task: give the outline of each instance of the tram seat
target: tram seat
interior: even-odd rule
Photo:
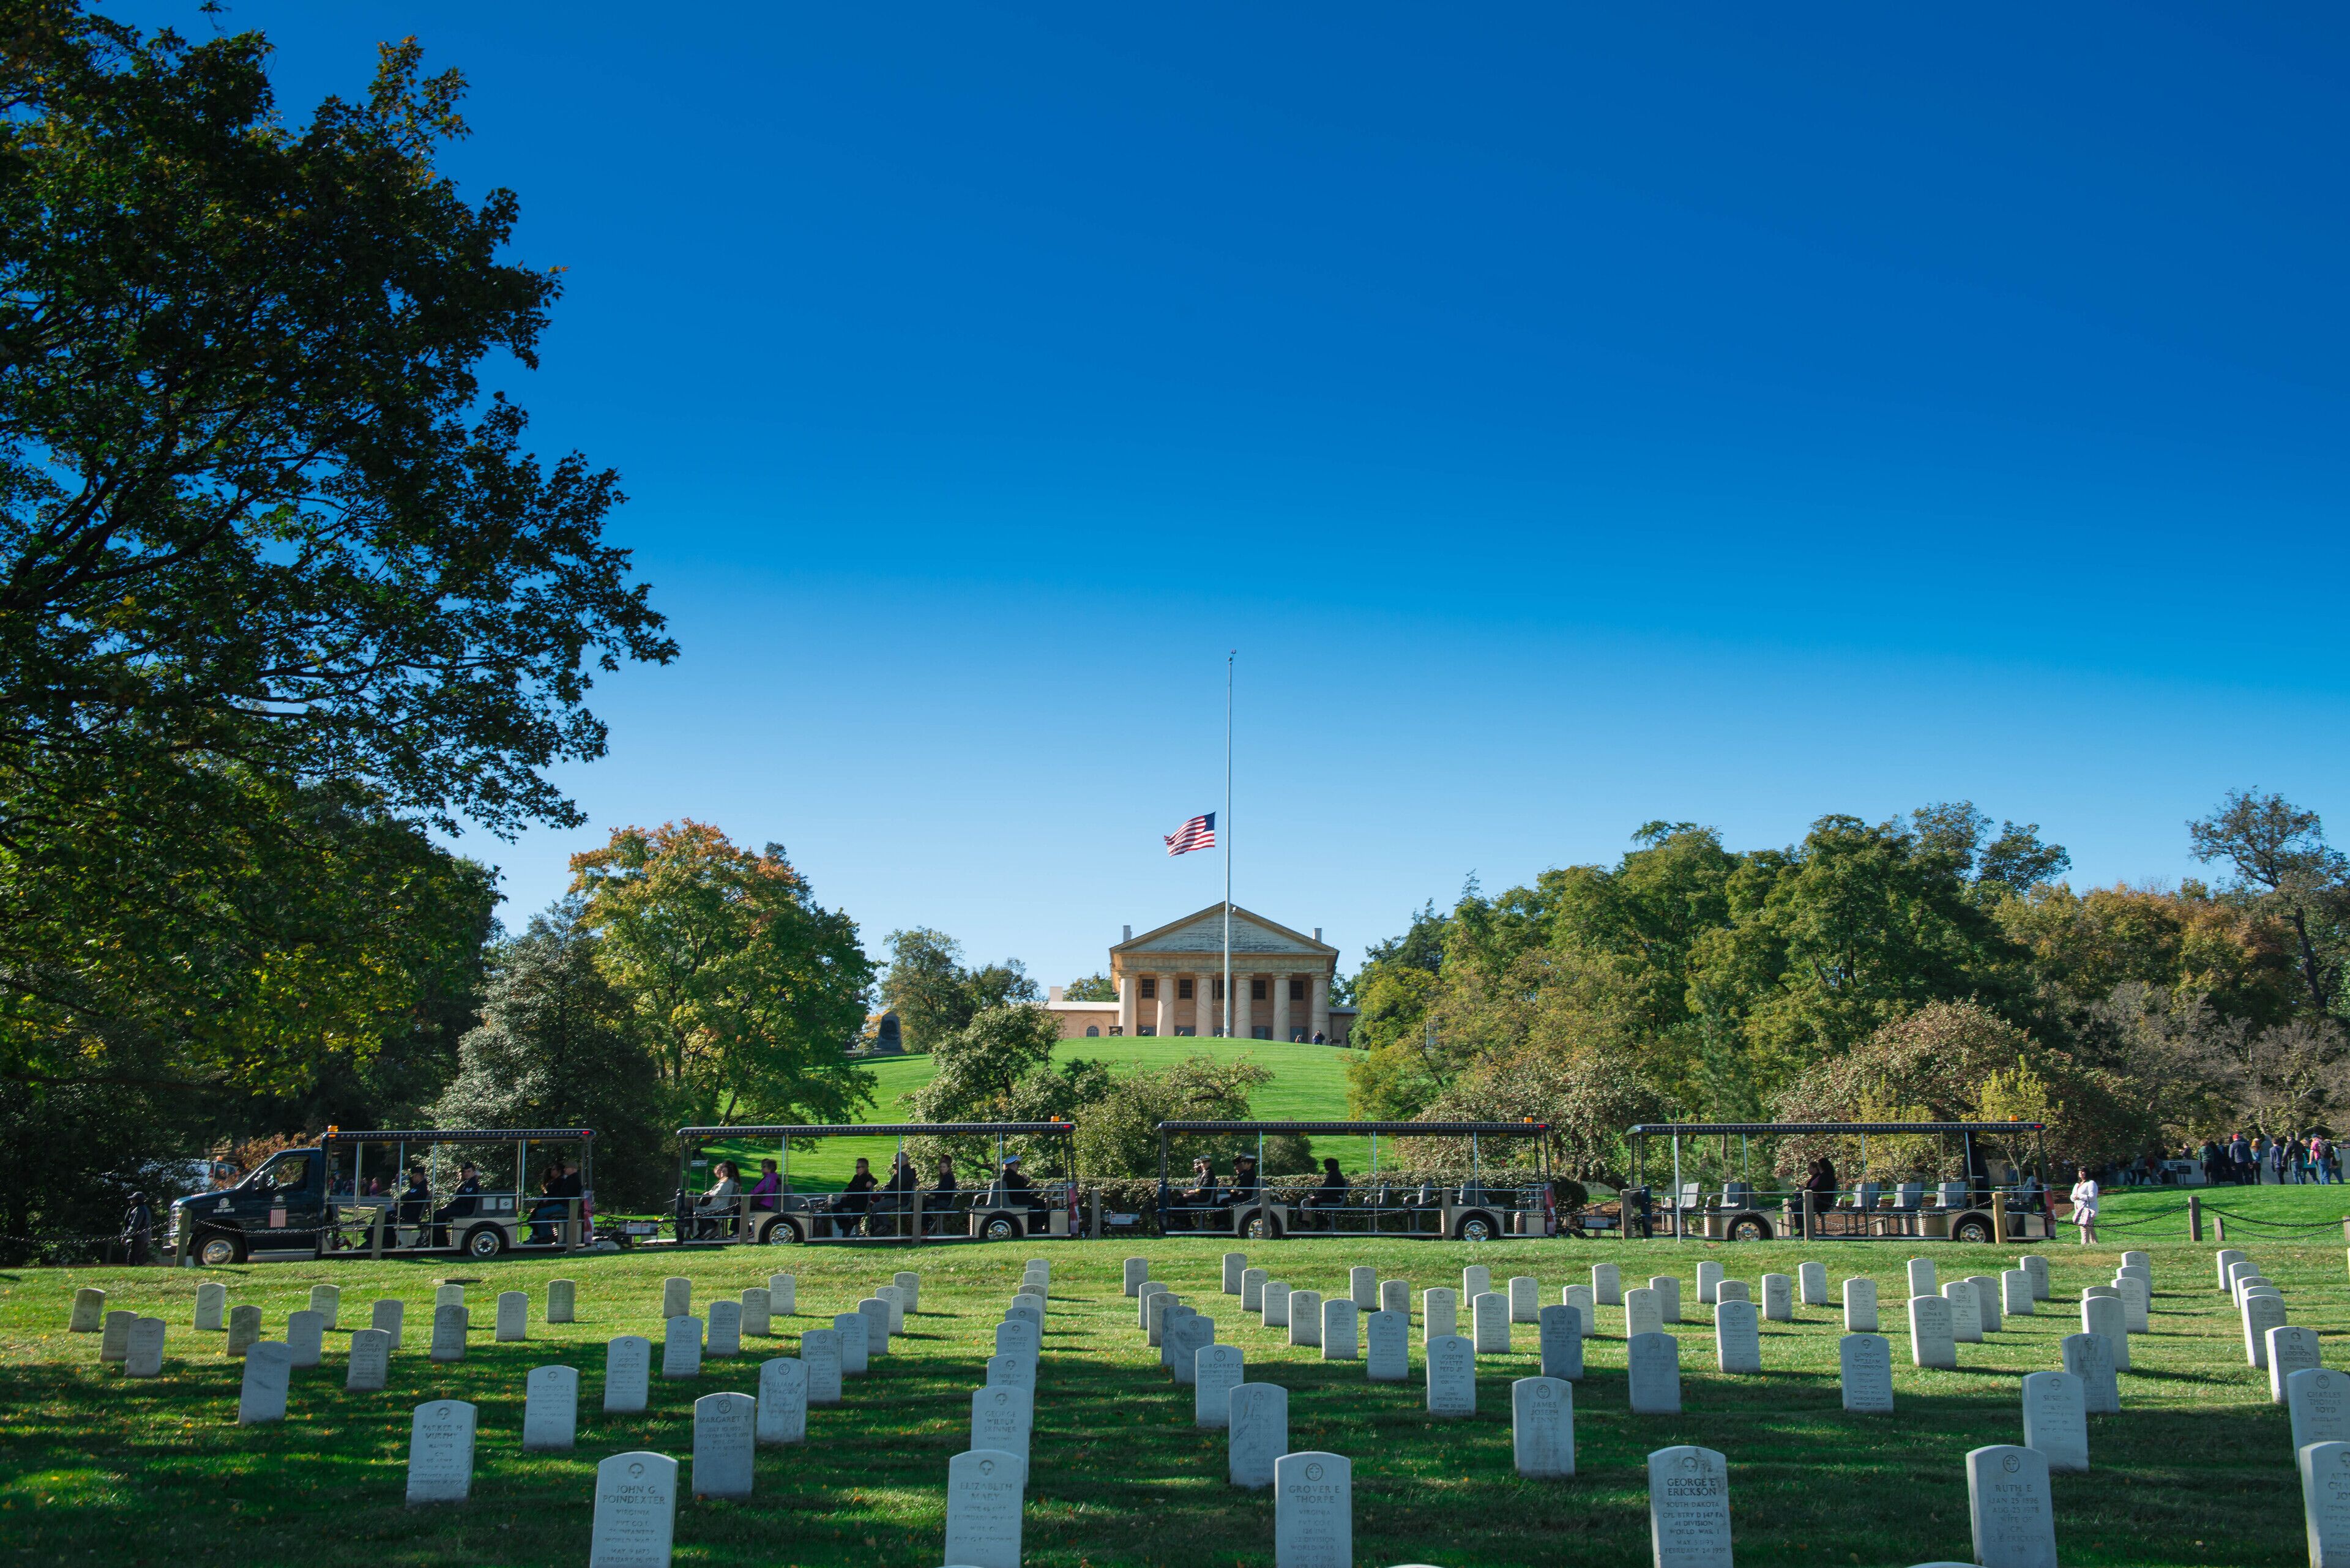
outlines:
[[[1897,1189],[1897,1200],[1894,1206],[1898,1211],[1911,1213],[1918,1211],[1922,1205],[1924,1189],[1922,1183],[1899,1183]]]

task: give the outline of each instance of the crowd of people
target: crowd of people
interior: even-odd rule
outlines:
[[[2274,1138],[2238,1131],[2227,1139],[2209,1138],[2198,1152],[2188,1156],[2199,1161],[2208,1183],[2229,1185],[2338,1183],[2342,1180],[2339,1146],[2322,1130],[2304,1134],[2288,1133]]]

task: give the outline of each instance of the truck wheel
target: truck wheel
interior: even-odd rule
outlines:
[[[1993,1228],[1988,1218],[1976,1214],[1962,1216],[1952,1224],[1951,1234],[1952,1241],[1985,1243],[1993,1240]]]
[[[469,1257],[484,1260],[499,1257],[506,1249],[505,1240],[501,1231],[494,1225],[484,1225],[476,1228],[467,1234],[464,1250]]]
[[[803,1240],[798,1227],[789,1220],[777,1219],[769,1222],[759,1238],[764,1244],[778,1245],[796,1244]]]
[[[1752,1214],[1737,1217],[1729,1227],[1729,1235],[1731,1240],[1768,1241],[1773,1239],[1773,1228],[1767,1219]]]
[[[222,1267],[244,1262],[245,1250],[242,1239],[232,1233],[215,1230],[198,1232],[194,1250],[198,1263],[207,1267]]]
[[[1456,1235],[1461,1241],[1482,1241],[1492,1240],[1497,1229],[1491,1216],[1481,1211],[1472,1211],[1461,1219],[1456,1227]]]
[[[1021,1236],[1022,1232],[1017,1221],[1010,1215],[999,1213],[991,1216],[984,1224],[983,1233],[984,1239],[993,1241],[1015,1239]]]

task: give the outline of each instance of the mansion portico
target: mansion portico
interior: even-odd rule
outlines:
[[[1220,903],[1138,937],[1128,927],[1125,940],[1109,949],[1109,973],[1118,993],[1117,1002],[1069,1002],[1056,988],[1047,1007],[1060,1022],[1062,1037],[1211,1035],[1223,1033],[1223,906]],[[1338,950],[1321,941],[1318,929],[1309,937],[1234,905],[1232,913],[1232,1033],[1240,1038],[1345,1043],[1357,1010],[1330,1002]]]

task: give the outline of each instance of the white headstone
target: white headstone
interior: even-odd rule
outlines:
[[[1505,1287],[1509,1306],[1510,1323],[1539,1323],[1540,1303],[1538,1280],[1533,1275],[1519,1275],[1509,1278]]]
[[[905,1333],[904,1321],[907,1309],[905,1293],[894,1284],[879,1287],[873,1293],[873,1297],[883,1303],[887,1309],[888,1331],[892,1336]],[[1045,1296],[1043,1287],[1023,1284],[1020,1292],[1024,1295],[1033,1290],[1039,1307],[1040,1321],[1044,1309]]]
[[[2117,1371],[2126,1369],[2130,1364],[2123,1307],[2117,1297],[2089,1297],[2081,1303],[2081,1322],[2084,1332],[2102,1334],[2110,1340],[2114,1364]]]
[[[201,1332],[220,1332],[224,1327],[224,1317],[226,1308],[226,1286],[221,1282],[207,1281],[197,1284],[192,1328]]]
[[[762,1362],[756,1398],[756,1442],[765,1445],[793,1445],[806,1441],[808,1407],[806,1365],[800,1358],[776,1357]]]
[[[1984,1334],[2001,1332],[2002,1328],[2000,1282],[1996,1277],[1988,1275],[1970,1275],[1965,1282],[1973,1288],[1976,1296],[1979,1329]]]
[[[2150,1289],[2144,1280],[2134,1275],[2117,1275],[2115,1284],[2125,1309],[2125,1320],[2127,1332],[2140,1334],[2150,1332]]]
[[[1508,1298],[1500,1293],[1488,1291],[1471,1299],[1471,1335],[1473,1350],[1479,1355],[1506,1355],[1510,1349],[1511,1322]]]
[[[801,1334],[799,1358],[804,1366],[807,1403],[812,1407],[837,1406],[843,1398],[843,1380],[841,1336],[836,1329],[814,1329]]]
[[[2281,1297],[2263,1295],[2248,1295],[2243,1302],[2241,1313],[2245,1350],[2248,1362],[2254,1369],[2266,1369],[2266,1337],[2269,1330],[2283,1324],[2286,1317],[2284,1304]],[[2118,1364],[2126,1369],[2128,1362],[2117,1355]]]
[[[577,1282],[565,1277],[548,1282],[544,1321],[550,1324],[576,1323]]]
[[[1228,1417],[1230,1391],[1244,1380],[1244,1356],[1241,1346],[1211,1344],[1203,1346],[1195,1354],[1193,1376],[1195,1427],[1205,1428],[1222,1428]]]
[[[748,1498],[754,1491],[756,1402],[751,1396],[734,1392],[722,1392],[701,1397],[694,1403],[691,1481],[694,1496],[707,1498]]]
[[[297,1369],[318,1366],[322,1360],[324,1315],[309,1309],[289,1313],[286,1343],[288,1347],[291,1366]]]
[[[1542,1376],[1570,1382],[1578,1381],[1583,1377],[1583,1337],[1580,1309],[1571,1305],[1557,1303],[1543,1308],[1539,1315],[1538,1345]]]
[[[2302,1487],[2308,1561],[2312,1568],[2329,1568],[2350,1561],[2350,1442],[2320,1442],[2297,1449],[2297,1463]]]
[[[621,1335],[608,1341],[601,1408],[609,1415],[643,1412],[649,1406],[651,1341],[640,1335]]]
[[[2052,1471],[2085,1472],[2089,1469],[2085,1397],[2081,1379],[2067,1372],[2044,1371],[2027,1375],[2022,1381],[2023,1445],[2042,1453]]]
[[[2350,1442],[2350,1376],[2329,1369],[2314,1367],[2295,1371],[2286,1378],[2287,1400],[2293,1445],[2296,1451],[2313,1443]]]
[[[1308,1451],[1283,1455],[1275,1460],[1274,1568],[1355,1568],[1351,1533],[1351,1467],[1348,1459],[1328,1452]]]
[[[1422,1293],[1423,1345],[1430,1338],[1451,1335],[1457,1329],[1457,1293],[1449,1287],[1433,1287]]]
[[[893,1274],[892,1284],[903,1294],[905,1313],[919,1314],[919,1304],[920,1280],[919,1272],[912,1271],[898,1271]],[[1049,1285],[1049,1264],[1040,1273]]]
[[[892,1311],[889,1302],[878,1297],[865,1297],[858,1303],[857,1311],[867,1318],[868,1329],[868,1356],[889,1354]],[[1041,1329],[1041,1313],[1037,1321]]]
[[[1934,1260],[1918,1257],[1908,1260],[1907,1265],[1908,1293],[1911,1297],[1940,1293]]]
[[[1591,1285],[1597,1305],[1611,1306],[1621,1304],[1621,1278],[1619,1267],[1611,1262],[1594,1264],[1591,1271]]]
[[[1981,1344],[1983,1339],[1980,1313],[1980,1297],[1974,1286],[1962,1278],[1947,1282],[1942,1288],[1942,1297],[1949,1303],[1953,1341],[1960,1344]]]
[[[309,1298],[309,1309],[321,1314],[324,1329],[331,1331],[339,1328],[338,1316],[340,1294],[340,1285],[330,1283],[319,1283],[311,1288]]]
[[[1020,1354],[993,1355],[984,1365],[983,1385],[1003,1385],[1027,1388],[1033,1393],[1036,1386],[1036,1363],[1034,1357]]]
[[[2102,1334],[2085,1333],[2065,1336],[2060,1343],[2060,1355],[2064,1370],[2082,1382],[2085,1410],[2088,1414],[2113,1414],[2120,1412],[2117,1379],[2112,1357],[2112,1345],[2109,1338]]]
[[[1379,1286],[1378,1310],[1398,1313],[1408,1319],[1410,1310],[1410,1289],[1408,1282],[1399,1278],[1381,1281]]]
[[[2229,1290],[2231,1264],[2246,1261],[2247,1253],[2236,1249],[2220,1249],[2214,1255],[2219,1288],[2223,1293]]]
[[[661,1314],[664,1320],[691,1314],[691,1281],[683,1276],[672,1276],[664,1279],[662,1288],[662,1304]]]
[[[1561,1303],[1577,1308],[1581,1318],[1580,1330],[1587,1337],[1596,1333],[1597,1317],[1596,1296],[1589,1286],[1577,1284],[1562,1287]]]
[[[771,1275],[768,1285],[771,1314],[780,1316],[796,1315],[795,1274],[779,1273]]]
[[[1679,1324],[1682,1320],[1681,1297],[1681,1282],[1677,1275],[1651,1276],[1646,1286],[1655,1293],[1662,1323],[1669,1325]]]
[[[429,1359],[435,1363],[453,1363],[463,1360],[469,1322],[467,1309],[462,1305],[441,1304],[435,1306]]]
[[[1033,1361],[1041,1356],[1041,1334],[1035,1324],[1024,1319],[1015,1319],[999,1324],[994,1334],[994,1347],[997,1355],[1024,1355]]]
[[[1725,1277],[1725,1268],[1719,1261],[1700,1260],[1696,1266],[1697,1296],[1700,1304],[1713,1304],[1718,1303],[1720,1286]]]
[[[2004,1272],[1999,1276],[2002,1312],[2006,1316],[2033,1315],[2035,1300],[2030,1272],[2020,1268]]]
[[[461,1308],[466,1307],[465,1288],[463,1284],[450,1283],[437,1286],[435,1293],[435,1306],[455,1306]]]
[[[1275,1385],[1243,1382],[1234,1386],[1228,1397],[1228,1475],[1231,1485],[1252,1489],[1273,1485],[1274,1460],[1288,1451],[1286,1389]]]
[[[397,1299],[385,1298],[375,1301],[371,1307],[371,1327],[387,1333],[390,1351],[400,1349],[404,1317],[404,1302]]]
[[[1269,1328],[1288,1326],[1294,1292],[1286,1281],[1268,1280],[1263,1289],[1263,1325]]]
[[[1727,1301],[1718,1303],[1715,1315],[1718,1370],[1727,1375],[1759,1375],[1762,1370],[1757,1318],[1754,1304],[1747,1302]]]
[[[1966,1457],[1970,1516],[1976,1562],[1983,1568],[2057,1568],[2047,1459],[2033,1448],[1995,1445],[1971,1449]]]
[[[1842,1288],[1845,1328],[1847,1333],[1877,1333],[1879,1326],[1877,1285],[1874,1280],[1863,1277],[1851,1277],[1844,1281]]]
[[[834,1314],[832,1324],[839,1349],[840,1370],[844,1377],[865,1376],[868,1370],[870,1351],[868,1319],[860,1312]],[[1026,1337],[1015,1339],[1014,1343],[1034,1345],[1037,1336],[1034,1324],[1023,1322],[999,1324],[996,1345],[1000,1354],[1004,1349],[1007,1332]]]
[[[1409,1379],[1408,1349],[1409,1322],[1407,1313],[1383,1309],[1365,1319],[1365,1335],[1367,1345],[1367,1377],[1368,1381],[1400,1382]]]
[[[1773,1322],[1792,1322],[1794,1318],[1794,1280],[1786,1274],[1772,1272],[1762,1275],[1762,1305],[1764,1317]]]
[[[1657,1331],[1633,1336],[1627,1345],[1627,1379],[1629,1408],[1637,1415],[1678,1414],[1680,1409],[1679,1341],[1672,1336]]]
[[[1319,1339],[1324,1361],[1354,1360],[1359,1357],[1358,1324],[1360,1309],[1355,1301],[1345,1299],[1330,1299],[1323,1303]]]
[[[1215,1342],[1216,1322],[1197,1313],[1188,1311],[1175,1330],[1175,1343],[1169,1360],[1175,1380],[1180,1386],[1193,1386],[1196,1376],[1196,1358],[1199,1352]],[[1326,1323],[1329,1303],[1326,1303]]]
[[[282,1342],[258,1341],[245,1349],[238,1411],[239,1425],[280,1421],[286,1417],[291,1369],[289,1352]]]
[[[473,1468],[476,1416],[475,1406],[462,1400],[435,1400],[416,1407],[412,1415],[405,1501],[410,1505],[465,1501],[469,1496]]]
[[[70,1309],[68,1331],[75,1333],[101,1333],[108,1294],[103,1289],[93,1287],[80,1287],[76,1290]]]
[[[497,1342],[518,1342],[527,1340],[527,1296],[523,1291],[500,1292],[496,1303],[494,1337]]]
[[[1289,1343],[1294,1345],[1317,1345],[1321,1343],[1322,1297],[1319,1292],[1294,1290],[1290,1294],[1286,1317],[1290,1327]]]
[[[1825,1306],[1829,1304],[1827,1272],[1824,1262],[1807,1261],[1799,1263],[1797,1276],[1802,1304],[1808,1306]]]
[[[1625,1333],[1627,1339],[1647,1334],[1662,1332],[1664,1322],[1657,1293],[1652,1287],[1637,1287],[1623,1293]]]
[[[589,1568],[670,1568],[676,1494],[676,1460],[647,1450],[615,1454],[598,1464]]]
[[[99,1359],[101,1364],[121,1362],[127,1358],[129,1330],[138,1314],[127,1309],[110,1309],[105,1314],[101,1324]]]
[[[2037,1301],[2052,1300],[2048,1262],[2045,1257],[2036,1254],[2028,1254],[2020,1259],[2020,1266],[2032,1277],[2033,1299]]]
[[[1533,1479],[1558,1479],[1575,1475],[1572,1384],[1557,1378],[1538,1376],[1516,1379],[1512,1385],[1513,1454],[1517,1474]]]
[[[1473,1300],[1476,1295],[1492,1290],[1491,1270],[1487,1265],[1474,1264],[1463,1267],[1460,1299],[1465,1302]]]
[[[1357,1265],[1350,1268],[1348,1298],[1363,1313],[1378,1310],[1378,1280],[1377,1268]]]
[[[699,1377],[703,1351],[702,1321],[691,1315],[670,1318],[665,1324],[661,1373],[664,1379],[691,1379]]]
[[[1731,1534],[1725,1461],[1721,1453],[1686,1445],[1654,1451],[1647,1458],[1653,1563],[1656,1568],[1732,1568]]]
[[[346,1392],[380,1391],[386,1387],[391,1342],[390,1334],[384,1330],[372,1328],[354,1331],[348,1350]]]
[[[971,1445],[973,1449],[993,1449],[1013,1454],[1020,1459],[1024,1483],[1033,1420],[1033,1395],[1026,1389],[1007,1386],[993,1386],[973,1390],[971,1401]]]
[[[1856,1333],[1843,1334],[1839,1340],[1839,1362],[1843,1408],[1849,1413],[1888,1413],[1895,1409],[1889,1342],[1879,1334]]]
[[[770,1292],[764,1287],[753,1286],[743,1290],[740,1299],[740,1334],[746,1337],[770,1337],[774,1334]]]
[[[242,1357],[251,1345],[259,1342],[262,1329],[262,1313],[258,1305],[240,1304],[229,1309],[224,1353],[231,1357]]]
[[[1717,1303],[1726,1301],[1750,1301],[1753,1299],[1747,1282],[1725,1278],[1717,1287]]]
[[[1142,1289],[1142,1282],[1150,1277],[1150,1260],[1147,1258],[1128,1258],[1126,1262],[1126,1294],[1135,1295]]]
[[[1267,1270],[1256,1267],[1243,1269],[1241,1290],[1243,1312],[1262,1313],[1263,1306],[1263,1287],[1270,1277]]]
[[[2123,1267],[2144,1267],[2150,1271],[2152,1259],[2149,1252],[2138,1250],[2126,1250],[2120,1255]]]
[[[522,1444],[525,1450],[567,1451],[575,1447],[579,1376],[576,1367],[552,1365],[534,1368],[527,1374]]]
[[[714,1358],[727,1358],[739,1355],[741,1348],[742,1307],[739,1302],[722,1298],[710,1303],[705,1353]]]
[[[128,1332],[125,1362],[125,1375],[133,1377],[151,1377],[161,1375],[165,1340],[166,1325],[162,1318],[143,1316],[135,1318]]]
[[[2321,1365],[2319,1336],[2314,1329],[2281,1324],[2267,1330],[2265,1348],[2272,1403],[2287,1404],[2285,1381],[2293,1373]]]
[[[1951,1304],[1947,1299],[1937,1294],[1912,1297],[1907,1306],[1914,1366],[1923,1368],[1956,1369],[1957,1358],[1951,1326]]]
[[[947,1493],[944,1562],[957,1568],[1020,1568],[1025,1460],[1019,1456],[997,1450],[973,1450],[954,1456],[950,1461]]]
[[[1476,1397],[1474,1351],[1471,1340],[1460,1335],[1440,1335],[1428,1341],[1425,1346],[1425,1409],[1434,1416],[1464,1416],[1475,1414]]]

